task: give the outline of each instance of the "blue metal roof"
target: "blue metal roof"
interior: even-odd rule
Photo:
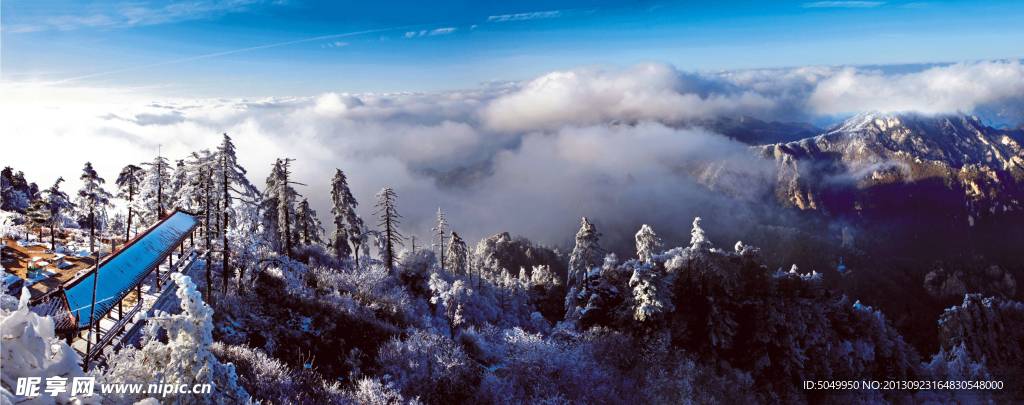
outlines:
[[[188,235],[197,227],[199,222],[197,217],[181,211],[174,211],[153,227],[131,241],[123,248],[100,263],[98,270],[99,277],[96,283],[95,302],[95,319],[105,314],[132,290],[154,269],[159,266]],[[97,270],[92,270],[80,277],[69,281],[64,287],[69,310],[76,316],[79,329],[90,326],[90,308],[93,301],[93,285]]]

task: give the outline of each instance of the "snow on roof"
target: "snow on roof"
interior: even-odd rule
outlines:
[[[181,211],[174,211],[144,233],[139,235],[115,253],[101,260],[98,270],[99,278],[96,282],[95,303],[95,318],[97,319],[105,314],[123,298],[154,269],[160,265],[172,252],[198,225],[197,217]],[[37,306],[63,295],[68,309],[77,320],[77,328],[84,328],[90,325],[90,312],[93,299],[93,286],[97,271],[95,268],[70,280],[60,289],[55,291],[57,296],[42,297]]]

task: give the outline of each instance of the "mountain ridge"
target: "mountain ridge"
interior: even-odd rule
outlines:
[[[874,202],[863,192],[874,187],[895,184],[912,184],[923,180],[938,179],[950,189],[962,189],[968,212],[972,217],[1004,211],[1021,209],[1021,186],[1024,182],[1024,155],[1019,138],[1008,132],[985,126],[977,118],[963,114],[929,116],[915,113],[889,114],[871,112],[860,114],[841,123],[827,133],[797,141],[754,147],[759,157],[775,161],[779,165],[778,182],[775,188],[776,197],[783,205],[800,209],[836,209],[822,206],[822,192],[838,186],[851,186],[856,190],[852,210],[860,210]]]

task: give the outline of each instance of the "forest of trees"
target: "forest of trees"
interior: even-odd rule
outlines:
[[[970,294],[932,323],[940,350],[926,353],[908,343],[883,313],[829,287],[816,271],[772,269],[762,249],[739,242],[724,250],[709,240],[696,217],[688,246],[663,246],[656,233],[659,224],[642,225],[636,234],[636,255],[610,253],[602,248],[600,229],[584,217],[573,246],[550,247],[502,232],[471,245],[447,221],[459,215],[441,207],[403,207],[401,191],[384,186],[374,198],[376,219],[361,218],[344,172],[338,169],[332,179],[300,179],[330,185],[332,232],[329,236],[289,168],[302,162],[284,157],[276,160],[262,190],[253,185],[238,161],[232,140],[226,133],[214,149],[198,151],[171,164],[167,157],[125,166],[116,177],[116,193],[106,189],[106,180],[87,162],[80,176],[84,185],[73,200],[60,189],[62,178],[44,191],[8,166],[0,175],[0,209],[14,213],[16,223],[4,225],[5,237],[39,229],[81,228],[88,236],[129,239],[155,222],[163,209],[176,208],[199,214],[204,263],[186,277],[176,276],[181,313],[161,315],[156,322],[166,333],[149,332],[141,348],[125,348],[107,367],[89,371],[103,381],[205,381],[215,383],[215,395],[159,398],[176,403],[502,403],[943,403],[1024,401],[1024,390],[1012,388],[996,393],[947,390],[857,391],[832,396],[803,390],[802,381],[836,379],[967,381],[1004,380],[1007,387],[1024,387],[1024,305],[1013,300]],[[74,369],[75,355],[63,343],[50,346],[54,328],[6,296],[2,306],[4,339],[3,398],[14,400],[11,382],[28,373]],[[430,243],[406,247],[400,211],[438,212]],[[35,369],[13,367],[12,356],[35,356]],[[118,403],[141,401],[146,396],[127,394],[108,400]],[[11,328],[36,331],[8,338]]]

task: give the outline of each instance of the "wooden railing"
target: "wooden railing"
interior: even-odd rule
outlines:
[[[180,269],[184,262],[190,263],[194,261],[193,253],[195,249],[194,246],[188,249],[185,253],[179,255],[179,261],[173,264],[165,274],[161,275],[159,284],[163,285],[168,282],[172,274]]]
[[[119,314],[120,318],[116,324],[112,327],[106,333],[87,355],[86,359],[87,363],[91,359],[95,359],[98,355],[102,353],[103,348],[110,344],[112,340],[116,337],[142,308],[143,304],[143,300],[140,299],[134,307],[126,314]]]

